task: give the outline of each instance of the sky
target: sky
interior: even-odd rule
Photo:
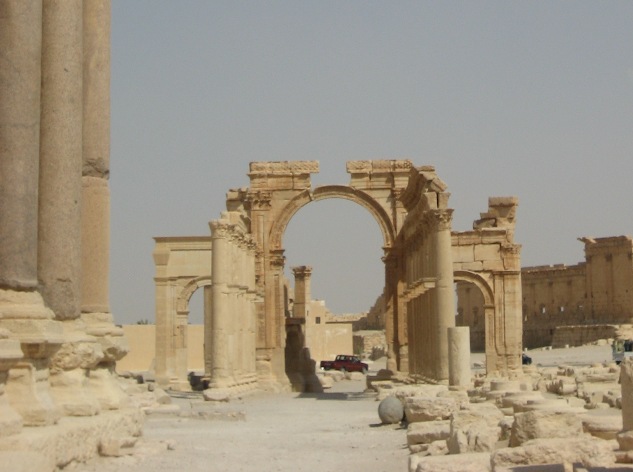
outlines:
[[[318,160],[321,172],[312,176],[312,185],[349,184],[345,161],[408,158],[417,166],[432,165],[449,188],[454,230],[466,231],[487,207],[488,196],[518,196],[516,242],[522,245],[522,265],[575,264],[585,259],[580,236],[633,235],[633,1],[414,1],[330,0],[310,1],[112,0],[111,85],[111,234],[110,303],[116,322],[154,321],[153,236],[209,236],[208,222],[225,210],[225,195],[229,188],[247,187],[249,161]],[[283,239],[288,266],[312,265],[312,298],[323,299],[334,313],[366,311],[384,286],[380,229],[367,210],[349,201],[334,199],[308,204],[293,217]],[[201,293],[192,296],[191,322],[201,321]]]

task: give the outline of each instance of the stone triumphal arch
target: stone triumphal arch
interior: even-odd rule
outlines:
[[[228,191],[227,211],[210,223],[211,237],[157,238],[154,256],[156,265],[157,381],[186,388],[186,345],[187,301],[194,289],[205,285],[205,369],[211,388],[240,391],[251,388],[279,389],[289,387],[285,348],[287,328],[301,325],[287,306],[283,236],[292,216],[311,202],[332,198],[346,199],[363,207],[374,217],[382,233],[385,270],[385,328],[388,346],[388,369],[436,381],[449,380],[448,330],[455,326],[455,280],[474,283],[486,300],[486,348],[487,370],[507,375],[520,368],[521,334],[519,247],[513,242],[516,198],[490,198],[489,208],[474,225],[473,232],[451,233],[452,210],[448,206],[447,187],[431,166],[415,167],[409,160],[348,161],[349,185],[328,185],[312,188],[310,177],[320,169],[317,161],[252,162],[249,169],[250,187]]]

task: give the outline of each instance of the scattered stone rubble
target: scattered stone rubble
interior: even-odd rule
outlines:
[[[403,425],[407,425],[407,444],[410,451],[409,472],[454,470],[480,472],[498,472],[516,470],[531,466],[557,466],[569,470],[618,470],[633,469],[633,359],[628,359],[619,366],[612,364],[596,364],[589,366],[562,366],[555,368],[523,367],[523,374],[514,379],[491,378],[476,373],[470,388],[414,383],[408,378],[391,378],[386,370],[367,377],[367,386],[376,392],[381,406],[396,399],[401,402],[404,413]]]

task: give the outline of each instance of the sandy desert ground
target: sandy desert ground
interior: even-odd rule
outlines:
[[[119,472],[137,470],[157,471],[218,472],[222,471],[249,472],[273,471],[282,472],[323,472],[334,471],[357,472],[406,472],[409,454],[406,444],[406,430],[397,425],[381,425],[377,412],[378,403],[373,394],[364,393],[365,381],[342,380],[324,394],[256,394],[221,404],[204,402],[198,394],[182,394],[173,398],[174,404],[180,405],[181,415],[161,414],[148,415],[145,425],[144,436],[139,442],[133,455],[117,458],[100,458],[88,464],[76,465],[70,469],[91,472]],[[529,351],[535,365],[550,366],[561,364],[586,365],[611,360],[610,346],[589,346],[577,348]],[[473,365],[483,361],[483,354],[472,354]],[[369,369],[375,371],[383,365],[377,361]]]

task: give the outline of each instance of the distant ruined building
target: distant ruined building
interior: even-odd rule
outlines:
[[[529,348],[545,346],[562,347],[566,345],[579,345],[600,339],[613,338],[617,335],[620,325],[633,324],[633,240],[628,236],[597,238],[578,238],[584,243],[585,261],[572,266],[560,265],[525,267],[521,269],[522,285],[523,346]],[[474,349],[483,349],[484,330],[482,317],[483,303],[479,292],[466,284],[458,284],[458,325],[466,325],[471,327],[471,343]]]

